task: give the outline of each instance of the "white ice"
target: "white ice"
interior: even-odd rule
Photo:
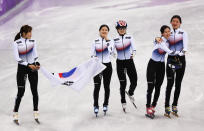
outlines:
[[[203,86],[204,74],[204,62],[203,58],[204,52],[204,0],[194,0],[166,5],[161,5],[151,7],[131,8],[142,3],[148,2],[151,0],[113,0],[111,1],[96,1],[87,4],[71,6],[53,6],[43,9],[38,7],[39,2],[35,1],[33,5],[15,17],[5,24],[0,26],[0,131],[106,131],[146,131],[150,130],[159,131],[171,131],[175,130],[196,131],[202,131],[204,128],[204,90]],[[93,40],[98,37],[98,29],[101,24],[107,24],[111,27],[110,38],[112,38],[117,34],[113,24],[119,19],[125,19],[128,23],[128,32],[133,35],[136,41],[137,54],[134,59],[138,74],[138,85],[135,94],[136,103],[138,107],[137,111],[128,101],[127,115],[123,113],[121,108],[119,90],[119,82],[117,77],[114,58],[112,61],[114,69],[111,84],[111,94],[108,114],[104,118],[101,108],[100,109],[99,118],[95,118],[93,111],[93,81],[88,85],[79,93],[69,88],[62,86],[53,88],[45,77],[39,73],[39,95],[40,99],[39,104],[40,117],[41,125],[38,125],[34,122],[32,113],[32,97],[28,81],[27,80],[26,91],[21,104],[19,112],[21,125],[19,127],[13,124],[12,119],[12,112],[17,91],[16,78],[17,63],[14,59],[11,46],[15,35],[23,24],[28,24],[34,27],[33,36],[36,40],[41,64],[49,70],[54,72],[69,69],[90,58],[90,48]],[[146,69],[152,50],[152,42],[155,36],[160,36],[159,28],[164,24],[169,25],[170,17],[176,14],[182,15],[183,21],[182,28],[188,32],[189,38],[189,49],[186,56],[187,62],[186,72],[184,78],[178,107],[180,116],[179,118],[168,119],[163,116],[164,110],[164,101],[166,82],[166,77],[163,84],[160,97],[156,111],[156,117],[153,121],[144,116],[145,112],[147,81],[146,83]],[[100,108],[103,104],[103,87],[101,87],[100,97]]]

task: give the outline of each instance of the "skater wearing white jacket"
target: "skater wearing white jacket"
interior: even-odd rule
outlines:
[[[113,52],[113,42],[108,37],[109,28],[108,25],[101,25],[99,29],[99,33],[100,37],[94,40],[93,44],[92,45],[92,57],[97,57],[106,67],[106,69],[94,77],[94,90],[93,94],[94,102],[94,113],[97,115],[99,111],[99,105],[98,101],[99,97],[99,93],[101,84],[102,77],[103,79],[104,88],[105,92],[104,97],[103,110],[105,114],[107,113],[110,93],[110,84],[112,73],[112,66],[110,57],[112,52]]]
[[[185,71],[186,64],[185,53],[187,52],[188,42],[188,36],[186,32],[180,28],[182,21],[180,16],[178,15],[174,15],[171,19],[170,21],[173,29],[172,28],[171,34],[169,38],[169,44],[170,42],[169,48],[174,51],[179,51],[183,54],[182,55],[170,54],[168,56],[167,63],[167,67],[166,71],[167,75],[167,85],[166,89],[165,108],[165,113],[169,115],[171,111],[169,102],[170,102],[171,91],[174,84],[175,82],[175,88],[173,101],[171,107],[172,105],[172,113],[177,116],[178,108],[177,110],[178,100],[180,95],[181,85]],[[176,60],[176,64],[174,64],[175,62]]]
[[[137,74],[135,66],[133,59],[136,53],[135,42],[134,38],[130,35],[126,34],[127,27],[127,23],[125,21],[121,20],[120,20],[116,22],[116,29],[117,31],[119,36],[117,36],[114,40],[114,46],[117,52],[117,62],[116,60],[117,66],[117,72],[120,83],[120,91],[122,107],[124,112],[125,112],[126,104],[126,99],[125,97],[127,81],[126,78],[126,72],[130,80],[130,86],[128,91],[127,92],[128,95],[133,103],[134,103],[134,97],[133,97],[135,89],[137,85]]]
[[[38,118],[38,92],[37,88],[38,80],[38,69],[40,68],[40,64],[41,63],[37,62],[38,57],[37,53],[35,40],[33,40],[31,39],[32,35],[32,27],[28,25],[25,25],[21,27],[20,32],[16,35],[15,40],[16,41],[12,44],[13,46],[13,50],[15,58],[18,63],[17,76],[17,83],[18,91],[17,96],[15,100],[14,113],[13,118],[14,116],[14,122],[19,125],[18,120],[18,112],[22,97],[23,97],[25,91],[25,87],[27,76],[30,83],[30,86],[33,97],[33,106],[34,116],[35,120],[39,123]]]
[[[165,72],[165,54],[167,53],[170,55],[180,54],[180,51],[173,51],[169,49],[169,42],[168,40],[170,36],[170,27],[165,25],[163,25],[160,30],[162,37],[161,36],[162,41],[161,43],[154,41],[154,46],[151,58],[150,59],[147,68],[147,73],[146,73],[148,89],[147,87],[147,98],[146,109],[147,113],[146,116],[152,118],[152,119],[154,118],[155,108],[157,104],[158,99],[160,95],[160,91],[162,83],[163,83]],[[153,100],[153,101],[151,104],[153,90],[155,90]]]

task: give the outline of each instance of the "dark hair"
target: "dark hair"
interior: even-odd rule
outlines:
[[[171,18],[170,22],[172,22],[174,18],[177,18],[180,22],[181,24],[182,22],[182,20],[180,16],[179,15],[175,15]]]
[[[105,27],[109,30],[108,31],[110,30],[108,25],[104,24],[100,26],[99,31],[104,27]]]
[[[21,39],[20,38],[24,32],[26,35],[27,33],[32,31],[32,27],[28,25],[23,25],[20,30],[20,31],[15,37],[14,41],[19,40],[17,39]]]
[[[170,29],[170,27],[166,25],[163,25],[160,29],[161,34],[163,34],[165,29],[168,28]]]

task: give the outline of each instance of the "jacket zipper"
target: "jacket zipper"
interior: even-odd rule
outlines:
[[[174,48],[176,52],[176,48],[175,46],[176,42],[175,44],[175,38],[176,30],[174,28]]]
[[[27,39],[25,39],[26,51],[26,59],[28,63],[27,52],[27,44],[26,43]]]
[[[125,59],[126,61],[125,50],[123,40],[124,35],[123,37],[122,35],[122,43],[123,47],[124,51],[123,49]]]
[[[104,39],[102,37],[102,64],[103,62],[103,41]]]

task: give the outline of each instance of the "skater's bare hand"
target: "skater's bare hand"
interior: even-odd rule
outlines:
[[[37,69],[35,65],[29,65],[27,66],[33,70],[37,70]]]
[[[159,44],[163,41],[161,37],[156,37],[155,39],[158,44]]]

